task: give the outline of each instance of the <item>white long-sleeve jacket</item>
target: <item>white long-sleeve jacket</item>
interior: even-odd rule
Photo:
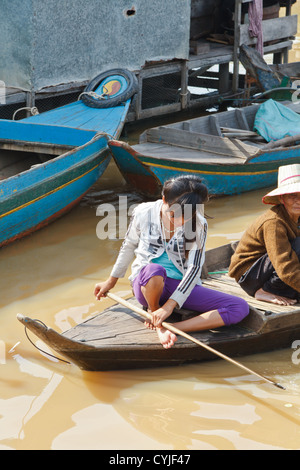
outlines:
[[[207,234],[207,221],[199,211],[197,211],[196,238],[193,242],[186,240],[183,227],[178,228],[176,232],[169,242],[166,242],[163,237],[160,219],[160,213],[162,204],[162,200],[158,200],[154,202],[142,203],[134,209],[127,233],[111,273],[111,276],[118,278],[125,276],[127,269],[135,256],[135,259],[131,266],[132,272],[129,278],[132,281],[143,267],[151,262],[151,260],[162,255],[166,248],[169,258],[183,275],[183,277],[177,288],[170,298],[177,302],[179,309],[188,297],[196,284],[201,284],[201,272],[205,256],[205,245]],[[186,259],[187,242],[191,244],[188,247],[188,255]]]

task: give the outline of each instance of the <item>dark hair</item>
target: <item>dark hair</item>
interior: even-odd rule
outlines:
[[[198,204],[203,204],[208,201],[208,190],[200,177],[193,175],[182,175],[175,178],[170,179],[165,182],[162,189],[162,194],[169,206],[175,204],[179,204],[183,209],[186,204],[191,204],[193,215],[196,211]]]
[[[168,180],[164,183],[162,191],[162,196],[164,196],[166,203],[171,207],[176,205],[180,213],[177,215],[184,215],[186,207],[189,207],[189,213],[192,219],[191,224],[187,224],[185,232],[185,238],[192,242],[195,238],[196,228],[196,218],[197,206],[201,205],[208,201],[208,190],[205,184],[202,183],[202,179],[200,177],[193,175],[183,175]]]

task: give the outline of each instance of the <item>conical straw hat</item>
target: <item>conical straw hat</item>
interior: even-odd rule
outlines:
[[[279,167],[278,172],[278,187],[267,194],[262,199],[263,203],[268,204],[280,204],[281,202],[279,196],[286,194],[295,193],[300,192],[300,164],[293,164]]]

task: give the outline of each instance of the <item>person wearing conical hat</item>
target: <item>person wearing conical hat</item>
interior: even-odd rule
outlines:
[[[264,214],[257,218],[251,226],[245,231],[231,260],[229,271],[229,275],[234,278],[247,293],[259,300],[284,305],[291,305],[300,301],[300,176],[300,164],[281,166],[278,171],[278,187],[267,194],[262,199],[262,203],[273,205]]]

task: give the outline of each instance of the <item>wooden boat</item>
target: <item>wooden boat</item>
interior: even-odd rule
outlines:
[[[117,304],[67,331],[61,335],[41,322],[18,314],[19,321],[53,350],[58,355],[85,370],[98,371],[156,367],[178,365],[215,359],[216,355],[181,336],[171,349],[164,349],[158,342],[156,333],[146,328],[141,317],[126,307]],[[251,312],[240,324],[192,334],[196,338],[222,353],[232,357],[262,352],[291,346],[294,340],[299,339],[300,329],[300,305],[292,306],[278,306],[274,304],[258,301],[244,293],[237,283],[227,275],[226,270],[234,249],[233,245],[229,244],[218,248],[207,251],[203,283],[207,287],[219,290],[243,297],[249,302]],[[181,310],[172,315],[176,319],[193,313]]]
[[[218,196],[223,195],[232,195],[271,186],[276,184],[278,166],[300,162],[300,145],[280,147],[281,141],[267,143],[257,133],[252,131],[255,118],[259,105],[252,106],[204,116],[185,121],[146,130],[140,137],[139,144],[131,146],[127,143],[115,140],[110,140],[109,145],[115,161],[126,181],[136,190],[148,196],[156,196],[160,194],[164,181],[180,174],[196,174],[202,177],[208,188],[210,193]],[[290,103],[286,105],[298,113],[299,108],[296,104]]]
[[[120,101],[126,92],[128,83],[113,70],[99,75],[94,93],[84,92],[81,99],[74,103],[20,120],[0,120],[0,246],[7,244],[36,230],[54,220],[72,208],[99,178],[107,167],[111,157],[107,144],[108,136],[118,138],[121,133],[130,103],[130,97],[124,103]],[[103,89],[109,90],[110,82],[115,83],[120,79],[120,85],[110,94],[103,95]],[[93,103],[84,104],[86,99],[98,101],[101,107],[92,107]],[[120,98],[116,106],[116,93]]]
[[[268,64],[256,49],[243,44],[240,48],[239,58],[249,75],[255,82],[262,93],[255,96],[255,101],[262,101],[271,98],[278,101],[298,100],[298,94],[295,93],[297,87],[292,84],[300,79],[300,62],[297,62],[285,64]]]

